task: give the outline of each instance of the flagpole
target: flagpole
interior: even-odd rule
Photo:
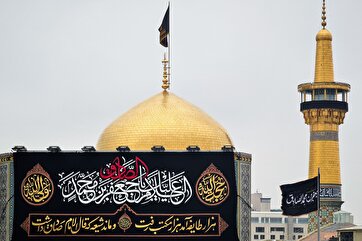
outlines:
[[[171,72],[171,28],[172,30],[171,23],[172,23],[171,20],[172,13],[170,1],[168,2],[169,12],[169,34],[168,51],[168,89],[170,89]]]
[[[318,204],[316,205],[318,205],[317,214],[318,236],[318,241],[320,241],[320,168],[318,168],[318,180],[317,178],[318,182],[317,187],[318,188],[317,193],[318,197],[317,195],[317,200]]]

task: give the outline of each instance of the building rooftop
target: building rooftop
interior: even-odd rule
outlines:
[[[354,226],[346,228],[339,229],[336,231],[362,231],[362,225],[358,225],[360,226]]]
[[[320,230],[320,241],[329,241],[329,239],[333,237],[337,237],[337,230],[353,227],[356,225],[349,223],[333,223],[335,224],[330,224],[322,227]],[[318,240],[318,232],[316,229],[315,231],[300,239],[297,241],[314,241]]]

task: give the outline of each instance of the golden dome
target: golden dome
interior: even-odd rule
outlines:
[[[164,146],[166,150],[185,150],[190,145],[197,145],[203,150],[221,150],[222,146],[232,144],[231,140],[226,131],[214,120],[200,109],[171,93],[164,91],[139,104],[118,118],[106,128],[100,137],[97,146],[97,150],[114,150],[119,146],[127,146],[132,150],[150,150],[152,146],[159,145]]]

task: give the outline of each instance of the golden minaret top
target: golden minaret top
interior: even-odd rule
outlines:
[[[314,82],[334,82],[334,71],[332,53],[332,36],[330,32],[325,28],[327,24],[326,19],[326,11],[325,0],[323,0],[322,13],[322,29],[318,33],[316,37],[317,44],[316,51],[315,73]]]

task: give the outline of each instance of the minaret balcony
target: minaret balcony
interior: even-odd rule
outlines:
[[[302,111],[312,109],[334,109],[341,110],[347,112],[348,110],[348,93],[350,90],[350,85],[345,83],[333,82],[323,82],[319,83],[305,83],[298,86],[298,90],[301,95],[301,101],[300,110]]]

